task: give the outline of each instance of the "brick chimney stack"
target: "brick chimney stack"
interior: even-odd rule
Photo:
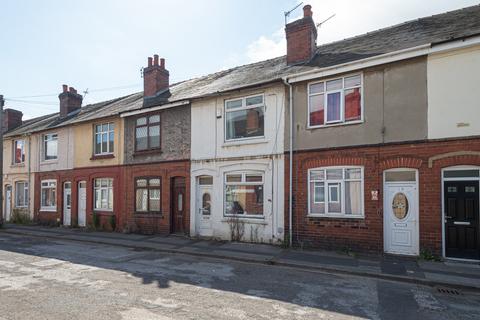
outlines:
[[[63,86],[63,92],[59,95],[60,105],[60,117],[63,118],[67,117],[68,114],[81,108],[83,96],[77,93],[77,90],[64,84]]]
[[[156,53],[153,57],[148,57],[148,66],[143,69],[144,87],[144,97],[150,97],[154,96],[161,91],[168,89],[169,85],[169,72],[165,68],[165,59],[161,58],[159,64],[159,57]]]
[[[297,20],[287,24],[285,28],[287,43],[287,63],[288,65],[304,63],[311,59],[316,49],[317,29],[312,16],[313,14],[310,5],[304,5],[303,10],[304,14],[303,18]]]
[[[22,119],[24,114],[20,111],[13,109],[8,108],[4,110],[3,111],[3,121],[2,128],[3,132],[5,132],[9,131],[18,127],[23,123]]]

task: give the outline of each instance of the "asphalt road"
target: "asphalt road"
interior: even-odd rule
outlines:
[[[162,254],[119,247],[34,238],[2,234],[0,238],[0,319],[135,319],[143,320],[192,319],[403,319],[480,319],[480,293],[461,292],[457,295],[441,293],[435,288],[363,278],[311,272],[274,266],[260,265],[178,255]]]

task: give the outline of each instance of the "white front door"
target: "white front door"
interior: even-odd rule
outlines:
[[[64,183],[63,202],[63,225],[68,226],[72,225],[71,224],[71,182],[66,182]]]
[[[201,236],[212,236],[212,223],[211,218],[212,212],[213,206],[212,208],[213,203],[212,186],[206,186],[200,185],[198,187],[196,209],[196,233]]]
[[[12,195],[12,188],[9,184],[7,187],[6,185],[5,198],[5,219],[8,223],[10,221],[11,217],[11,213]]]
[[[387,253],[407,255],[419,255],[419,218],[417,188],[416,183],[400,183],[385,183],[384,194],[384,249]]]
[[[78,224],[81,228],[86,226],[86,182],[82,181],[78,183],[78,205],[77,203],[78,208],[77,213],[78,211]]]

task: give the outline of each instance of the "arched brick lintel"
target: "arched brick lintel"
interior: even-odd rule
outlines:
[[[430,157],[428,161],[428,167],[431,168],[435,165],[437,167],[443,168],[444,167],[459,165],[480,165],[480,151],[457,151],[455,152],[451,152],[438,155]]]
[[[381,161],[379,165],[381,170],[384,170],[396,168],[413,168],[418,169],[420,168],[422,164],[422,160],[417,158],[409,157],[397,157],[395,158],[386,159],[382,161]]]
[[[306,168],[327,167],[330,166],[364,166],[367,162],[366,158],[360,157],[328,157],[324,158],[312,157],[311,158],[305,159],[302,163],[303,167]]]

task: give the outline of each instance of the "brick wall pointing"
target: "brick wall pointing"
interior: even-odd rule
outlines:
[[[293,229],[293,240],[296,245],[319,247],[327,249],[340,249],[348,247],[354,250],[379,252],[383,252],[383,170],[395,168],[408,168],[419,169],[419,211],[420,249],[428,250],[441,255],[442,243],[441,198],[441,169],[447,167],[461,165],[469,165],[480,166],[480,138],[465,139],[399,144],[376,146],[347,148],[331,150],[305,151],[295,151],[293,158]],[[355,165],[364,166],[364,205],[365,217],[361,219],[354,219],[315,217],[307,216],[308,207],[307,178],[308,169],[318,167],[341,165]],[[288,153],[285,158],[285,194],[286,204],[285,225],[287,231],[289,223],[288,218],[289,158]],[[436,159],[429,167],[429,160],[434,156],[453,152],[453,156]],[[371,200],[370,194],[371,190],[379,190],[379,201]]]

